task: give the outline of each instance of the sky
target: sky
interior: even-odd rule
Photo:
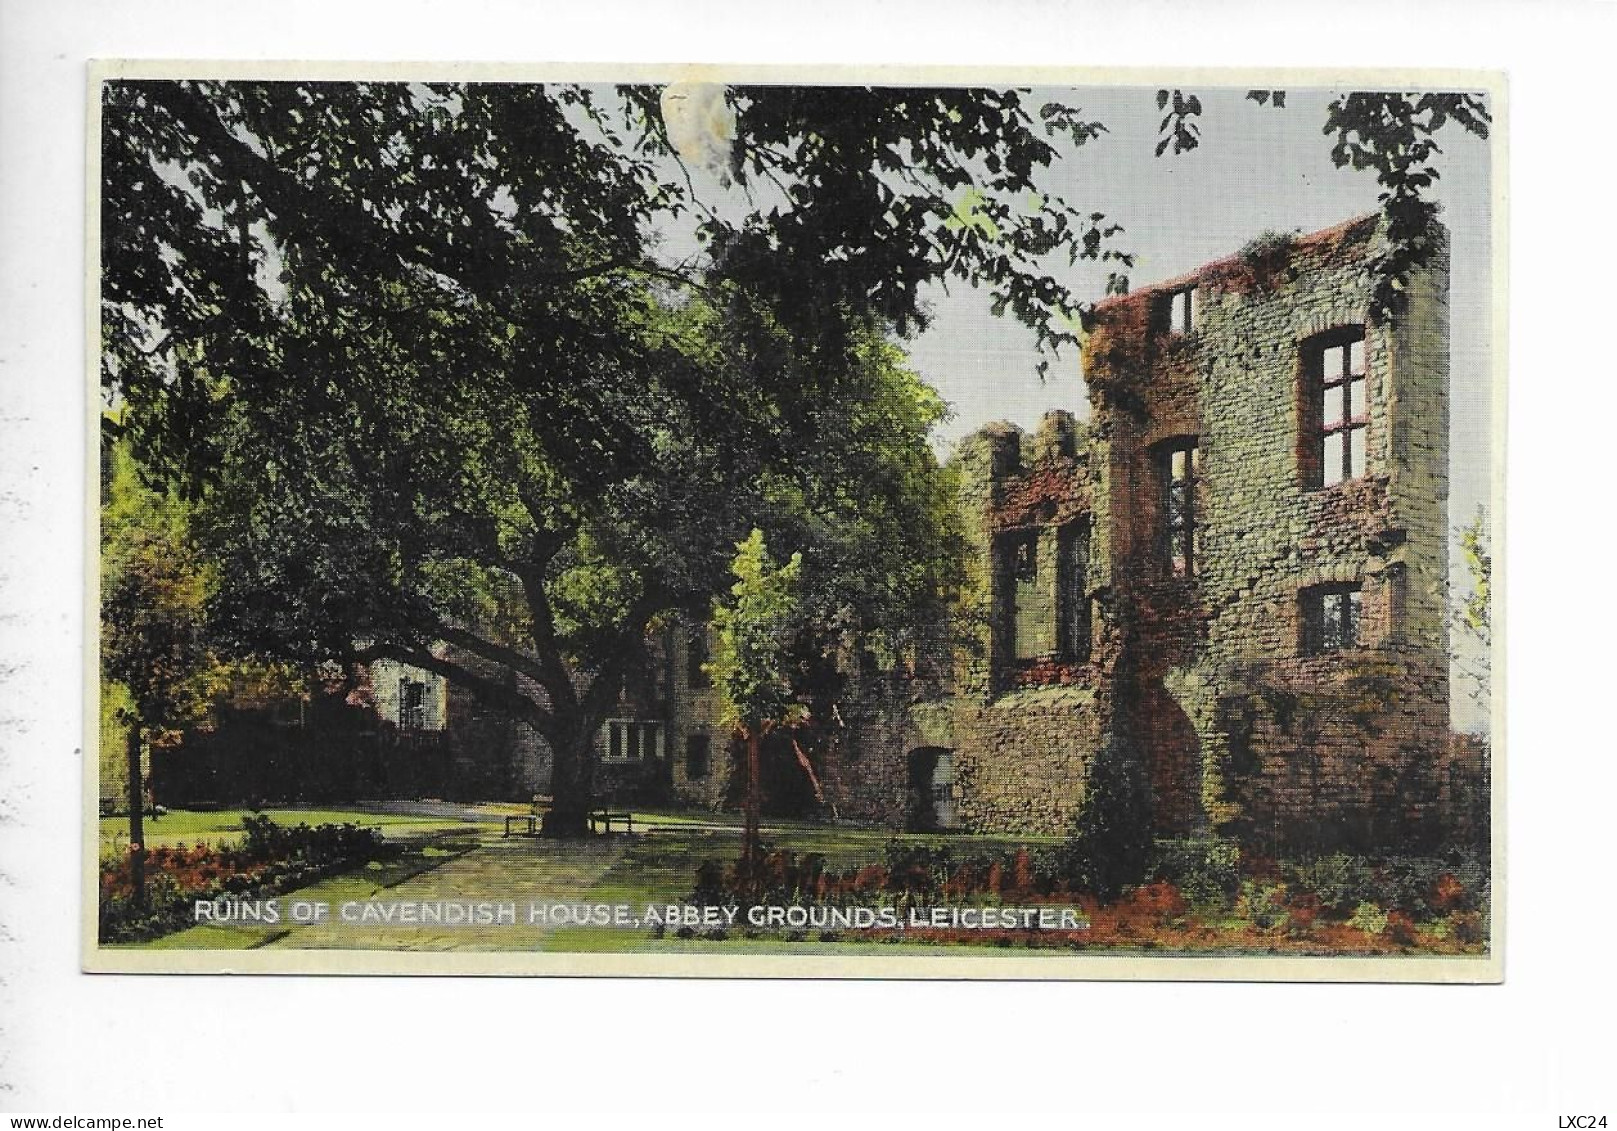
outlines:
[[[1378,209],[1375,173],[1334,167],[1323,125],[1335,90],[1289,88],[1284,110],[1247,100],[1246,89],[1190,88],[1203,102],[1200,146],[1185,153],[1155,155],[1160,120],[1155,87],[1092,86],[1033,88],[1027,105],[1059,101],[1083,110],[1082,117],[1105,124],[1107,132],[1075,149],[1069,142],[1044,179],[1050,190],[1084,212],[1099,212],[1124,228],[1115,245],[1137,255],[1129,278],[1136,289],[1234,253],[1252,237],[1268,230],[1309,233]],[[1440,179],[1432,192],[1451,237],[1450,525],[1468,523],[1491,498],[1493,444],[1491,332],[1492,291],[1490,145],[1451,124],[1438,137]],[[1011,318],[993,316],[987,291],[958,285],[926,296],[934,317],[929,328],[906,343],[914,368],[948,401],[953,415],[934,431],[934,447],[945,457],[959,439],[991,421],[1007,420],[1030,430],[1049,409],[1065,408],[1086,419],[1089,412],[1080,356],[1065,350],[1041,380],[1032,332]],[[1111,265],[1083,262],[1069,270],[1063,261],[1056,273],[1084,302],[1100,301]],[[739,206],[739,195],[699,169],[692,175],[695,192],[722,213]],[[1480,730],[1488,720],[1455,685],[1455,725]],[[1466,577],[1456,541],[1451,545],[1450,574],[1457,581]],[[669,253],[682,251],[679,235],[670,235]]]

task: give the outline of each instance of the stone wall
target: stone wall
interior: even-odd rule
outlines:
[[[733,767],[732,736],[721,723],[719,699],[702,667],[711,651],[711,627],[681,621],[668,631],[670,706],[669,765],[670,785],[674,798],[679,802],[710,809],[720,809],[732,798],[731,781]],[[706,761],[691,756],[700,753],[701,740],[705,740]],[[698,740],[694,751],[692,739]]]
[[[958,705],[954,714],[955,768],[961,826],[974,831],[1052,835],[1070,832],[1082,804],[1091,761],[1102,744],[1103,709],[1096,691],[1090,687],[1056,686],[1018,689],[982,705]]]
[[[969,618],[982,627],[974,648],[962,649],[950,699],[924,708],[949,720],[948,732],[927,743],[953,751],[955,813],[960,827],[978,832],[1069,833],[1081,806],[1090,762],[1103,739],[1107,716],[1107,673],[1116,647],[1108,628],[1106,569],[1107,532],[1095,519],[1098,455],[1106,450],[1067,412],[1053,412],[1030,437],[1008,424],[993,425],[963,442],[954,457],[978,557]],[[1072,640],[1070,604],[1080,602],[1083,640]],[[1017,556],[1024,543],[1033,550],[1032,570],[1018,577]],[[1068,564],[1062,564],[1063,543],[1069,545]]]
[[[1443,611],[1446,551],[1446,258],[1413,280],[1408,313],[1394,332],[1371,322],[1366,264],[1376,245],[1376,223],[1370,218],[1210,265],[1194,274],[1102,306],[1087,373],[1114,450],[1112,504],[1119,516],[1114,564],[1140,650],[1140,684],[1133,696],[1146,720],[1147,752],[1159,792],[1170,790],[1183,768],[1152,725],[1163,717],[1162,695],[1177,704],[1198,748],[1203,788],[1189,824],[1277,847],[1372,845],[1429,840],[1438,822],[1437,797],[1448,730],[1447,643]],[[1364,474],[1321,487],[1317,357],[1330,335],[1363,338],[1366,403]],[[1196,436],[1203,470],[1195,495],[1198,552],[1193,576],[1172,578],[1160,550],[1161,471],[1153,461],[1165,440]],[[1323,587],[1358,588],[1359,628],[1351,646],[1311,656],[1304,615]],[[1194,286],[1198,318],[1188,332],[1172,333],[1159,314],[1169,294]]]

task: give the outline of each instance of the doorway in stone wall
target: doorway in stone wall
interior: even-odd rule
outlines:
[[[1177,700],[1158,682],[1148,681],[1142,689],[1138,724],[1144,743],[1152,788],[1153,822],[1158,835],[1175,837],[1190,836],[1200,824],[1200,741],[1193,724]]]
[[[953,792],[954,780],[954,751],[941,747],[921,747],[910,752],[907,757],[907,807],[906,828],[911,831],[938,831],[955,828],[957,821]]]

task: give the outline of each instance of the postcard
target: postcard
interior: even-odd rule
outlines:
[[[84,965],[89,971],[953,978],[1497,981],[1502,977],[1501,660],[1492,546],[1502,519],[1504,82],[1486,73],[843,69],[105,62],[91,74],[89,341],[98,571],[91,579],[85,827]]]

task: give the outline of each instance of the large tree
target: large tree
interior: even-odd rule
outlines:
[[[715,255],[699,269],[656,261],[654,221],[682,213],[653,90],[624,90],[610,113],[588,89],[529,86],[308,85],[141,82],[107,86],[103,153],[104,381],[144,425],[132,438],[146,463],[206,500],[213,540],[224,556],[223,628],[242,648],[354,662],[385,655],[443,673],[537,727],[556,754],[550,833],[579,832],[591,797],[591,744],[652,621],[672,608],[705,617],[736,541],[756,524],[784,547],[818,556],[855,629],[897,626],[944,587],[952,542],[938,469],[924,440],[942,405],[896,362],[884,332],[919,322],[921,284],[945,275],[990,281],[1006,304],[1052,339],[1064,336],[1059,287],[1028,268],[1037,251],[1101,255],[1095,222],[1046,197],[1027,207],[1034,169],[1056,156],[1014,94],[982,91],[739,91],[753,177],[778,182],[784,197],[735,221],[701,220]]]
[[[655,619],[674,609],[705,620],[739,538],[757,524],[814,561],[823,603],[842,612],[848,630],[898,630],[930,619],[946,599],[960,543],[942,474],[925,443],[942,405],[871,331],[850,334],[847,353],[817,373],[776,342],[777,391],[759,381],[758,348],[772,340],[768,326],[752,325],[731,345],[746,312],[732,305],[723,316],[694,300],[675,310],[644,293],[621,314],[646,332],[633,367],[602,362],[564,393],[593,408],[587,421],[516,361],[464,363],[439,338],[456,315],[441,310],[376,338],[361,326],[351,351],[367,363],[348,372],[342,359],[303,351],[309,339],[289,331],[299,357],[282,383],[236,402],[220,421],[221,473],[203,508],[224,579],[217,611],[220,630],[244,649],[263,648],[308,661],[392,658],[440,673],[535,727],[554,752],[552,832],[579,828],[592,797],[593,737],[613,710]],[[501,330],[490,337],[516,344],[522,336]]]

